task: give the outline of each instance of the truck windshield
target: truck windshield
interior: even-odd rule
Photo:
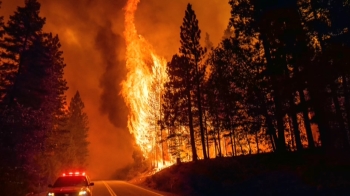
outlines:
[[[54,184],[53,187],[59,187],[76,186],[88,186],[88,184],[86,178],[87,177],[81,176],[66,176],[64,177],[59,177]]]

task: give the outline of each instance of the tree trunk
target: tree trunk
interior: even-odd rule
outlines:
[[[257,150],[257,154],[259,154],[260,153],[259,144],[258,131],[255,131],[255,138]]]
[[[232,122],[230,117],[229,121],[230,119],[230,138],[231,142],[232,146],[231,144],[232,152],[232,156],[235,156],[237,154],[234,154],[234,142],[233,138],[234,130],[232,130]]]
[[[292,150],[295,149],[296,145],[295,144],[295,136],[293,135],[294,131],[294,129],[292,134],[291,132],[291,148]],[[288,122],[290,127],[294,126],[292,124],[292,120],[288,115]],[[290,131],[292,131],[291,129]]]
[[[206,151],[205,138],[203,123],[202,108],[201,101],[202,103],[201,96],[200,85],[199,76],[198,67],[198,63],[196,60],[196,70],[197,74],[196,78],[197,82],[197,101],[199,117],[200,132],[201,138],[202,147],[204,159],[208,159]]]
[[[347,134],[345,128],[345,126],[339,102],[336,89],[336,85],[333,81],[330,86],[331,86],[331,92],[333,101],[336,111],[337,120],[339,124],[339,129],[341,130],[337,130],[340,132],[339,135],[341,138],[343,144],[343,148],[348,149],[349,149],[349,143],[347,138]]]
[[[206,120],[207,122],[206,115],[204,115],[205,120],[204,118],[204,123],[205,127],[204,125],[206,139],[207,153],[207,157],[210,158],[210,150],[209,141],[209,137],[207,128],[206,123],[207,125]]]
[[[221,158],[222,154],[221,146],[220,135],[220,131],[219,124],[218,120],[219,122],[218,115],[216,112],[216,117],[217,131],[218,129],[217,133],[218,145],[219,155]]]
[[[214,134],[213,138],[214,142],[214,147],[215,157],[217,157],[218,153],[218,149],[216,140],[215,133]]]
[[[277,87],[278,82],[275,75],[271,75],[270,83],[273,89],[274,93],[274,100],[276,112],[277,126],[278,134],[277,147],[277,151],[278,151],[282,153],[286,151],[285,140],[284,133],[284,129],[282,113],[281,102],[279,93],[279,89]],[[267,69],[271,71],[273,70],[273,65],[270,53],[270,49],[266,35],[262,31],[261,35],[264,51],[265,57],[267,61]]]
[[[244,155],[243,147],[242,146],[238,137],[237,142],[240,147],[242,155]]]
[[[296,146],[298,151],[301,151],[303,149],[300,136],[300,132],[298,123],[297,119],[297,115],[295,109],[294,97],[292,94],[290,97],[291,112],[290,113],[292,120],[293,127],[293,131],[295,138]]]
[[[277,138],[274,139],[274,138],[270,133],[269,136],[272,148],[273,152],[277,152],[276,151],[275,141],[273,141]]]
[[[322,103],[319,101],[324,99],[320,97],[323,95],[318,95],[318,93],[314,89],[310,88],[309,90],[311,99],[311,102],[314,108],[315,115],[314,118],[315,121],[318,125],[319,132],[322,145],[322,148],[327,149],[331,148],[331,144],[329,128],[328,124],[323,111],[322,110]],[[309,86],[313,86],[315,85],[311,85]]]
[[[302,110],[303,114],[304,124],[306,131],[308,142],[308,147],[311,149],[313,149],[315,146],[312,132],[311,125],[309,117],[308,106],[306,103],[304,92],[303,90],[299,90],[300,102],[300,103],[302,106]]]
[[[277,131],[278,135],[277,150],[278,151],[282,153],[286,151],[285,137],[284,128],[284,124],[282,116],[282,113],[281,102],[279,94],[277,88],[274,88],[275,93],[274,100],[276,110],[276,114],[275,116],[277,120]]]
[[[347,137],[346,137],[348,140],[349,141],[350,122],[350,103],[348,90],[347,83],[347,78],[345,74],[343,74],[342,77],[342,83],[345,102],[345,107],[347,115],[346,114],[347,118],[347,128],[348,126],[347,132],[348,130],[347,134]]]
[[[165,165],[165,160],[164,149],[164,145],[163,147],[164,143],[163,140],[164,142],[163,138],[162,129],[160,129],[160,135],[161,141],[160,142],[161,146],[161,150],[162,158],[163,165]]]
[[[223,140],[224,146],[224,152],[226,158],[227,156],[227,147],[226,138],[225,134],[223,138],[224,142]]]
[[[248,145],[249,150],[249,154],[251,154],[252,151],[251,148],[250,140],[248,136],[248,130],[245,130],[245,134]]]
[[[195,140],[193,124],[193,118],[191,108],[192,107],[191,102],[191,96],[189,88],[188,88],[187,92],[188,104],[187,102],[188,108],[189,125],[190,132],[190,136],[191,142],[190,140],[191,145],[192,155],[192,161],[197,161],[198,159],[197,153],[196,150]]]
[[[276,144],[278,140],[276,133],[276,131],[269,116],[268,115],[266,111],[266,120],[267,124],[268,128],[267,126],[267,132],[269,133],[267,133],[270,137],[271,142],[274,153],[277,149],[276,148]]]
[[[233,133],[233,145],[232,143],[234,151],[234,155],[237,156],[237,152],[236,143],[236,135],[234,131],[233,131],[232,135]]]
[[[233,137],[234,131],[232,130],[230,130],[230,136],[231,146],[232,156],[235,156],[234,147],[235,143],[233,139]]]

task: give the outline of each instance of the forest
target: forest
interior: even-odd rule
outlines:
[[[308,149],[322,149],[326,151],[336,151],[349,150],[350,107],[349,92],[349,46],[350,5],[348,1],[328,0],[276,0],[267,2],[256,0],[230,0],[231,18],[220,45],[214,47],[207,34],[204,41],[201,41],[201,32],[196,14],[189,3],[180,29],[180,44],[179,53],[175,54],[167,66],[169,80],[164,84],[165,92],[163,96],[161,127],[169,135],[163,140],[168,142],[170,153],[181,159],[188,157],[193,160],[225,156],[232,156],[270,152],[283,153]],[[186,154],[184,149],[192,149],[190,155]]]
[[[65,64],[62,56],[61,45],[58,36],[42,31],[46,19],[40,16],[40,3],[36,0],[25,0],[25,5],[16,9],[5,25],[3,15],[0,19],[0,158],[0,185],[1,195],[24,195],[30,192],[39,192],[47,188],[48,183],[52,183],[60,172],[72,168],[83,169],[87,166],[88,146],[88,118],[84,110],[84,104],[78,90],[67,105],[65,93],[68,88],[64,75]]]

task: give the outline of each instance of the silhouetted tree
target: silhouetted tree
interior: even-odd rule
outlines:
[[[87,115],[84,111],[84,104],[82,100],[78,91],[72,98],[68,110],[68,115],[67,124],[66,128],[69,133],[68,138],[69,143],[67,155],[69,159],[68,165],[76,168],[84,168],[88,165],[86,161],[89,154],[88,151],[88,146],[89,142],[87,140],[89,127],[88,129],[88,119]]]
[[[65,152],[64,147],[66,142],[64,135],[68,132],[63,128],[66,120],[66,110],[65,112],[66,100],[65,93],[68,88],[66,80],[63,77],[65,64],[62,56],[61,45],[58,36],[53,36],[50,34],[45,35],[44,42],[45,51],[44,55],[45,69],[45,76],[44,83],[41,85],[45,92],[45,98],[43,103],[41,109],[46,115],[45,120],[47,124],[45,144],[45,148],[42,159],[48,160],[40,167],[45,171],[46,181],[52,182],[53,178],[55,178],[60,169],[62,169],[62,165],[61,160],[64,160]]]
[[[180,37],[180,41],[181,45],[179,51],[181,55],[188,59],[188,65],[194,70],[190,72],[194,78],[194,82],[191,87],[190,91],[196,94],[196,100],[195,100],[197,107],[198,113],[200,134],[204,159],[207,159],[207,156],[205,142],[205,136],[203,119],[202,104],[201,86],[203,83],[203,79],[205,71],[204,63],[201,62],[203,58],[205,51],[201,46],[199,42],[200,40],[200,36],[201,32],[198,26],[198,21],[195,13],[193,9],[191,4],[188,4],[185,12],[185,16],[183,19],[183,23],[181,27]]]
[[[18,7],[14,14],[11,15],[6,25],[4,25],[4,36],[0,44],[1,51],[0,55],[2,62],[0,68],[1,84],[1,116],[2,134],[1,138],[5,150],[4,155],[8,166],[6,170],[7,176],[6,182],[10,192],[13,191],[13,195],[20,194],[25,194],[25,192],[33,188],[37,182],[32,179],[32,174],[37,168],[35,164],[35,159],[42,149],[42,143],[45,137],[45,133],[46,125],[43,119],[46,116],[39,109],[43,101],[44,96],[39,87],[43,84],[45,68],[43,66],[42,55],[44,50],[42,28],[46,19],[39,17],[40,5],[36,0],[27,0],[24,7]],[[18,189],[16,186],[22,183],[22,189]]]
[[[24,101],[25,96],[29,89],[26,89],[23,83],[28,73],[39,75],[43,73],[39,71],[35,72],[29,69],[33,67],[28,67],[30,63],[28,61],[30,58],[30,49],[32,53],[34,49],[36,49],[34,45],[39,43],[42,36],[42,28],[45,23],[45,18],[39,17],[40,5],[36,0],[25,0],[25,7],[18,7],[16,12],[10,18],[4,28],[5,32],[4,39],[0,46],[3,50],[1,56],[3,63],[0,70],[5,78],[5,81],[2,85],[6,90],[5,102],[11,105],[16,101],[19,102]],[[33,66],[39,66],[41,65],[36,65],[30,64]]]
[[[179,137],[181,137],[180,131],[181,127],[186,125],[189,126],[189,119],[187,116],[186,95],[185,91],[186,89],[186,84],[184,79],[185,73],[183,69],[183,65],[178,61],[179,57],[176,55],[174,55],[172,61],[167,63],[167,67],[166,71],[168,76],[168,81],[164,85],[163,103],[162,106],[163,117],[162,121],[163,129],[166,129],[168,132],[167,141],[168,139],[170,153],[177,158],[181,159]]]
[[[25,0],[25,7],[18,7],[16,12],[10,18],[8,22],[4,27],[4,38],[1,42],[0,46],[2,50],[0,57],[3,62],[0,67],[2,82],[0,86],[3,91],[0,113],[1,117],[2,143],[2,151],[4,148],[4,155],[13,155],[4,160],[9,166],[6,172],[9,174],[6,180],[8,186],[13,188],[14,195],[22,195],[29,191],[40,191],[44,188],[42,184],[47,184],[56,173],[60,167],[59,162],[56,158],[65,153],[62,149],[57,149],[58,144],[62,143],[63,137],[58,133],[65,115],[64,108],[66,102],[64,93],[67,89],[66,81],[63,77],[64,64],[58,36],[54,36],[41,32],[46,19],[39,16],[40,8],[40,4],[34,0]],[[20,190],[11,182],[22,186]],[[15,172],[15,175],[11,176],[11,172]],[[21,179],[15,179],[20,175]],[[20,193],[17,191],[24,191]]]
[[[193,161],[197,161],[197,154],[195,142],[195,138],[193,124],[192,98],[191,93],[191,86],[193,83],[193,79],[191,75],[191,71],[192,71],[187,58],[178,55],[174,55],[171,61],[167,66],[167,72],[169,76],[169,80],[165,84],[165,92],[163,97],[165,100],[163,105],[164,119],[165,123],[169,130],[169,137],[171,138],[175,137],[174,144],[176,150],[173,152],[179,156],[178,148],[179,146],[178,142],[182,136],[179,131],[181,128],[181,126],[188,126],[190,134],[191,145],[192,153],[192,157]]]

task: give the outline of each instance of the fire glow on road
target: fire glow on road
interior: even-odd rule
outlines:
[[[112,180],[114,181],[94,181],[95,185],[93,191],[93,195],[102,196],[107,196],[105,195],[112,196],[159,196],[163,196],[163,194],[158,192],[158,191],[145,188],[123,181],[116,181]],[[165,193],[166,196],[169,193]]]
[[[103,182],[103,183],[107,189],[111,196],[117,196],[108,184],[104,181]]]

